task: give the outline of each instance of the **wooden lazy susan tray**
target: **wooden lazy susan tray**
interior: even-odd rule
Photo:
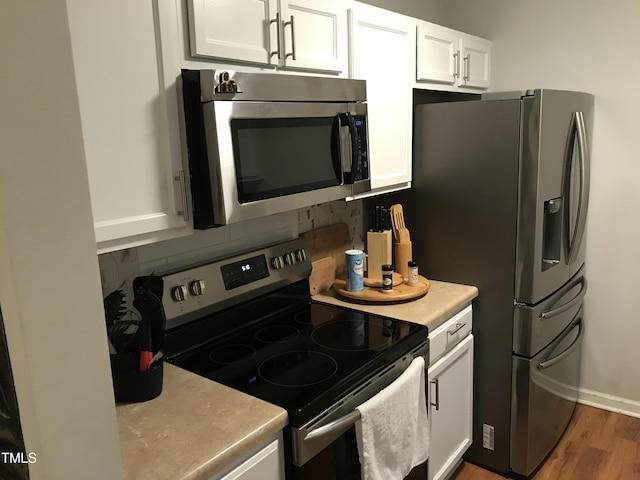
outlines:
[[[410,286],[405,283],[395,284],[390,292],[386,293],[379,287],[367,286],[365,282],[364,291],[354,292],[346,290],[346,280],[337,278],[332,287],[334,291],[340,295],[345,297],[362,301],[375,302],[398,302],[416,299],[424,295],[429,291],[430,285],[429,281],[423,276],[418,276],[418,284],[414,286]]]

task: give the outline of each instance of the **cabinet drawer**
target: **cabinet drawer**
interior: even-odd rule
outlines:
[[[284,472],[282,456],[281,438],[279,438],[273,441],[221,478],[215,476],[210,480],[250,480],[284,480]]]
[[[431,365],[468,335],[472,329],[472,307],[469,305],[452,317],[429,334],[429,361]]]

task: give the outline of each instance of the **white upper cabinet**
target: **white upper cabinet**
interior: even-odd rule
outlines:
[[[348,63],[347,28],[347,7],[343,0],[212,0],[188,0],[190,31],[191,54],[196,57],[207,57],[229,61],[272,67],[306,70],[339,74],[346,71]]]
[[[167,99],[164,78],[159,64],[161,45],[158,40],[154,9],[151,2],[133,2],[122,0],[98,3],[70,0],[67,4],[80,112],[96,239],[99,253],[184,234],[190,228],[182,212],[186,209],[185,186],[177,179],[184,178],[180,148],[168,140],[174,123],[169,112],[176,105]]]
[[[189,10],[191,53],[195,56],[211,57],[237,60],[268,65],[272,63],[272,57],[277,54],[276,31],[276,2],[268,0],[190,0],[188,4]]]
[[[463,35],[460,40],[460,61],[462,62],[460,87],[465,87],[487,89],[490,84],[490,63],[491,45],[489,41],[468,35]]]
[[[459,58],[459,36],[457,32],[448,29],[440,28],[437,26],[425,23],[417,26],[417,80],[424,82],[433,82],[451,85],[455,85],[459,69],[458,56]]]
[[[354,3],[350,21],[350,32],[352,45],[350,74],[351,78],[367,80],[367,90],[369,155],[372,195],[410,187],[411,177],[413,85],[415,76],[415,24],[411,18],[364,4]]]
[[[469,35],[441,26],[424,22],[420,22],[417,27],[417,60],[416,79],[418,83],[417,88],[434,88],[442,90],[460,91],[476,89],[488,89],[490,82],[490,63],[491,43],[487,40]]]

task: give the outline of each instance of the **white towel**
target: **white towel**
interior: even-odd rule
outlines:
[[[425,383],[425,358],[417,357],[398,379],[357,408],[361,415],[361,420],[356,423],[356,433],[363,480],[400,480],[407,476],[412,468],[425,462],[428,458],[429,432],[426,404]]]

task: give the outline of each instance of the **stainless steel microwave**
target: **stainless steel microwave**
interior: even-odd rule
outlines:
[[[333,78],[276,74],[247,73],[213,70],[183,70],[181,75],[194,224],[195,229],[205,229],[343,198],[370,191],[367,132],[366,81]]]

